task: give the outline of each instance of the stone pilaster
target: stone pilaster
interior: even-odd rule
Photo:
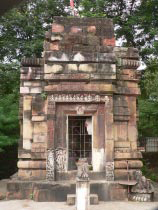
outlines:
[[[106,154],[105,160],[106,180],[109,181],[113,181],[114,179],[114,138],[113,134],[114,130],[113,117],[113,97],[112,95],[108,95],[106,100],[105,103],[105,156]]]

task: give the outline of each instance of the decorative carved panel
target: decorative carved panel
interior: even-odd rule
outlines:
[[[106,162],[106,180],[109,181],[114,181],[114,162]]]
[[[49,101],[62,102],[109,102],[109,97],[104,95],[105,96],[93,94],[54,94],[50,96],[49,97]]]

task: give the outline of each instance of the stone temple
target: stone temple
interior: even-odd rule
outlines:
[[[138,85],[139,77],[137,70],[139,63],[138,49],[115,46],[114,27],[111,19],[97,18],[83,18],[73,17],[67,18],[59,17],[55,17],[51,28],[45,35],[43,58],[24,58],[21,64],[20,113],[21,138],[19,144],[18,179],[12,180],[8,184],[8,198],[27,198],[32,193],[35,200],[56,201],[65,201],[68,193],[74,193],[75,189],[75,182],[77,170],[76,164],[80,158],[87,158],[89,166],[89,176],[92,181],[91,186],[91,192],[98,194],[100,200],[123,200],[127,198],[127,186],[119,183],[121,181],[133,180],[133,172],[142,168],[141,154],[137,149],[137,98],[140,93]]]

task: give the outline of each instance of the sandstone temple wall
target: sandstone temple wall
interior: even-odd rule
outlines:
[[[93,125],[94,133],[93,141],[94,164],[93,168],[97,171],[105,171],[107,180],[116,180],[127,179],[129,173],[132,178],[133,171],[142,167],[141,154],[137,150],[137,112],[136,101],[140,91],[138,86],[139,76],[137,69],[139,65],[139,60],[138,49],[132,48],[116,47],[112,20],[101,18],[69,18],[55,17],[51,28],[45,35],[43,58],[23,58],[21,65],[20,109],[21,139],[19,145],[19,150],[18,175],[20,179],[43,179],[52,177],[54,179],[54,170],[57,172],[67,172],[67,157],[66,130],[65,126],[67,113],[76,115],[80,112],[94,116],[94,121]]]

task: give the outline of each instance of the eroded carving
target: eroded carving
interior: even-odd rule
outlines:
[[[76,107],[77,115],[83,115],[85,110],[85,106],[80,105]]]
[[[49,101],[60,102],[104,102],[108,103],[109,101],[109,97],[107,96],[103,96],[92,94],[54,94],[50,96],[49,97]]]
[[[57,148],[55,151],[55,157],[56,171],[61,172],[67,171],[66,170],[66,150],[63,148]]]
[[[136,201],[151,201],[152,199],[153,194],[154,192],[154,188],[152,184],[150,179],[146,179],[146,177],[141,174],[143,173],[139,170],[138,170],[134,172],[134,177],[137,182],[138,183],[131,188],[131,192],[130,199]]]
[[[106,162],[106,180],[109,181],[114,181],[114,162]]]
[[[62,148],[58,148],[56,149],[51,149],[47,151],[47,159],[46,168],[47,172],[46,179],[49,180],[55,180],[55,171],[59,172],[63,172],[66,171],[66,150]]]
[[[87,158],[80,158],[77,163],[76,166],[77,164],[77,179],[82,180],[89,180],[88,170],[89,172],[88,168],[88,165]]]
[[[47,155],[46,168],[47,174],[46,175],[46,179],[52,181],[50,180],[54,180],[55,176],[54,172],[55,173],[54,155],[54,151],[55,150],[51,149],[47,151]]]
[[[154,189],[151,183],[150,179],[146,179],[146,177],[141,174],[143,173],[139,170],[138,170],[134,172],[134,176],[137,182],[137,184],[136,185],[132,187],[131,192],[146,193],[151,193],[155,190]]]

